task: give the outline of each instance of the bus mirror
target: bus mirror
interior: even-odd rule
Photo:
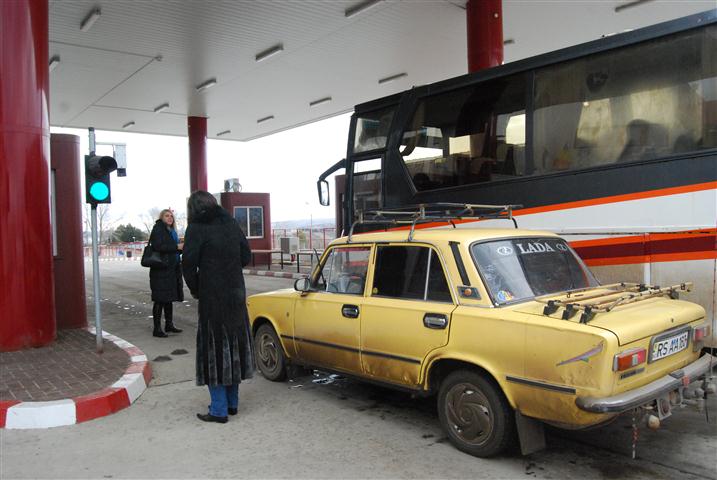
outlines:
[[[317,185],[318,187],[319,201],[321,205],[326,206],[330,205],[329,192],[329,186],[327,180],[320,180]]]

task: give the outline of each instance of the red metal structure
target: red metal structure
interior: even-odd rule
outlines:
[[[190,116],[188,119],[189,160],[190,180],[190,191],[207,190],[207,118]]]
[[[49,81],[48,62],[48,0],[5,0],[0,3],[0,70],[2,77],[0,84],[0,286],[0,350],[7,351],[48,344],[55,338],[54,294],[50,213],[50,138],[48,114]]]
[[[268,251],[272,249],[272,236],[270,206],[270,193],[265,193],[221,192],[221,204],[232,216],[237,217],[235,210],[237,207],[254,208],[260,207],[263,215],[263,222],[260,234],[256,231],[245,231],[251,248],[254,251]],[[258,253],[255,255],[257,263],[267,263],[268,259],[269,253]],[[245,230],[249,227],[243,225]]]
[[[503,53],[502,0],[468,0],[466,4],[467,34],[468,68],[469,73],[503,64]]]
[[[59,134],[51,134],[51,166],[54,176],[55,194],[55,222],[56,240],[54,262],[55,277],[63,280],[54,283],[57,328],[61,329],[85,327],[87,325],[85,292],[82,226],[82,195],[80,181],[80,139],[77,135]]]

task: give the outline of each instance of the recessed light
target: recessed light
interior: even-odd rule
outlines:
[[[328,97],[321,98],[310,102],[309,105],[310,107],[314,107],[328,103],[332,101],[332,97],[328,95]]]
[[[222,131],[216,134],[216,136],[221,136],[232,133],[231,132],[231,130],[224,130],[226,131]]]
[[[363,12],[380,3],[380,0],[368,0],[363,2],[362,2],[350,7],[345,10],[345,17],[350,18]]]
[[[50,59],[49,64],[49,70],[50,72],[54,70],[60,63],[60,57],[59,55],[55,55]]]
[[[216,85],[217,81],[216,78],[212,78],[196,86],[196,90],[197,92],[201,92],[208,89],[215,85]]]
[[[261,123],[274,119],[274,117],[273,115],[269,115],[269,116],[264,117],[257,120],[257,123]]]
[[[80,28],[81,32],[87,32],[94,24],[99,18],[101,14],[100,8],[95,8],[87,15],[81,23]]]
[[[134,126],[135,124],[135,122],[134,121],[130,121],[126,123],[121,127],[124,129],[128,129]]]
[[[511,45],[515,43],[515,40],[512,38],[507,38],[509,39],[505,39],[503,42],[504,45]]]
[[[168,109],[170,107],[169,103],[164,103],[154,108],[154,112],[157,113],[163,112],[163,111]]]
[[[260,62],[280,53],[284,50],[283,44],[278,44],[263,51],[256,54],[255,59],[256,62]]]
[[[378,80],[378,84],[383,84],[388,83],[407,76],[407,72],[403,72],[401,73],[382,78]]]

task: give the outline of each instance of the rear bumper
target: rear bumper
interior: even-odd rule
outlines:
[[[601,398],[589,397],[578,397],[575,404],[582,410],[594,413],[620,413],[644,405],[669,392],[687,384],[710,372],[712,364],[717,366],[717,358],[710,355],[705,355],[694,362],[684,367],[639,388],[613,396]]]

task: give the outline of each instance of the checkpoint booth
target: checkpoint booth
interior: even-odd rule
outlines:
[[[270,266],[272,261],[272,254],[282,252],[272,249],[272,239],[270,205],[270,193],[232,192],[221,192],[220,197],[220,203],[239,223],[247,238],[252,250],[252,258],[250,266]]]

